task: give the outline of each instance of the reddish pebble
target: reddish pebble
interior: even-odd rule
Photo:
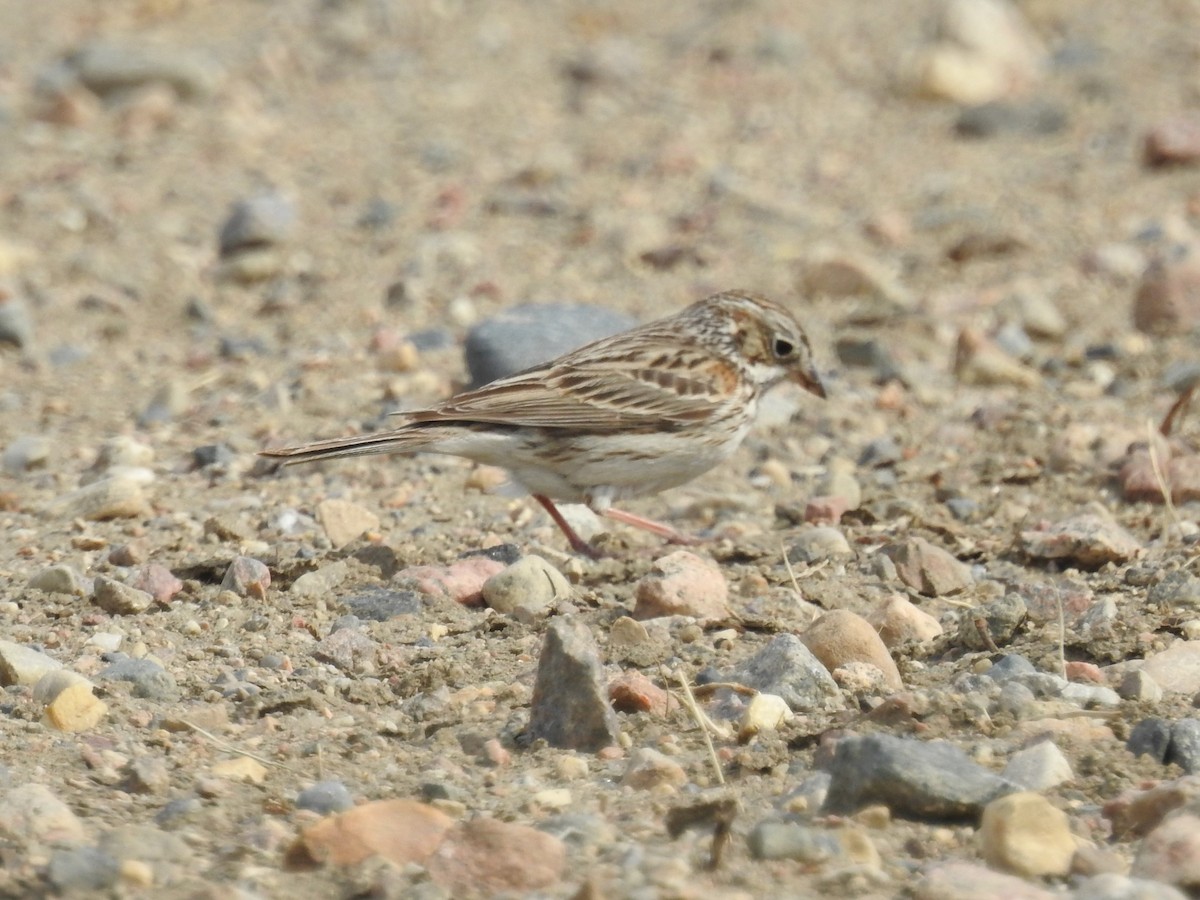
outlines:
[[[1106,679],[1099,667],[1094,664],[1080,661],[1068,661],[1065,665],[1065,673],[1069,681],[1076,682],[1085,682],[1099,684],[1106,684]]]
[[[498,767],[507,767],[511,762],[511,754],[503,746],[498,739],[493,738],[486,741],[483,746],[484,754],[489,761],[494,765]]]
[[[804,518],[807,523],[816,524],[839,524],[843,515],[850,509],[850,503],[846,498],[839,496],[821,496],[810,499],[806,505]]]
[[[157,603],[165,605],[183,588],[183,582],[164,566],[152,563],[141,567],[131,580],[130,585],[151,595]]]
[[[503,563],[483,557],[470,557],[445,566],[418,566],[405,569],[397,573],[392,579],[395,584],[430,596],[451,599],[463,605],[476,606],[483,604],[482,590],[485,582],[506,567]]]
[[[1200,160],[1200,117],[1193,115],[1178,115],[1155,124],[1146,134],[1144,146],[1144,158],[1147,165],[1156,166],[1190,163]]]
[[[646,619],[675,615],[690,616],[700,620],[719,620],[728,618],[730,614],[727,605],[728,588],[723,574],[715,564],[686,551],[677,551],[655,561],[651,571],[638,582],[635,591],[636,603],[633,619]]]
[[[630,670],[622,673],[610,682],[608,690],[610,700],[614,709],[624,713],[647,712],[657,716],[664,716],[678,704],[667,691],[656,685],[646,675],[634,670]]]

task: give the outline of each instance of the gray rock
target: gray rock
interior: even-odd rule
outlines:
[[[853,552],[846,538],[838,528],[830,526],[816,526],[802,530],[791,547],[789,554],[790,559],[810,564],[835,557],[851,556]]]
[[[587,343],[634,327],[637,321],[622,313],[593,305],[556,303],[552,304],[522,304],[475,325],[467,335],[464,353],[473,388],[554,358]]]
[[[1187,895],[1170,885],[1161,882],[1114,873],[1104,873],[1079,881],[1070,895],[1070,900],[1187,900]]]
[[[1037,674],[1037,669],[1029,660],[1018,654],[1006,654],[999,659],[985,672],[985,676],[1001,683],[1026,675]]]
[[[187,796],[175,798],[167,802],[154,817],[155,823],[164,828],[177,826],[189,817],[199,812],[203,808],[200,799],[194,796]]]
[[[1020,785],[1028,790],[1041,792],[1073,779],[1074,774],[1070,763],[1060,749],[1051,740],[1044,740],[1013,754],[1003,772],[1003,777]]]
[[[103,95],[126,91],[157,82],[168,84],[182,97],[202,96],[210,91],[214,83],[212,68],[209,64],[178,48],[162,48],[101,40],[96,40],[83,46],[69,57],[68,64],[80,82],[97,94]]]
[[[61,893],[104,890],[114,886],[120,877],[120,863],[114,857],[98,848],[85,846],[55,850],[51,855],[46,872],[47,881]]]
[[[1171,745],[1172,731],[1170,723],[1163,719],[1155,717],[1145,719],[1137,723],[1131,731],[1126,743],[1126,749],[1136,757],[1146,755],[1159,762],[1165,762]]]
[[[160,664],[148,659],[123,658],[114,662],[99,673],[98,679],[117,682],[127,682],[133,685],[132,693],[134,697],[147,699],[166,700],[177,699],[179,695],[178,688],[174,678]]]
[[[1165,761],[1179,765],[1185,773],[1191,775],[1200,772],[1200,719],[1186,718],[1175,722],[1171,728],[1171,738]]]
[[[132,760],[127,767],[126,789],[131,793],[140,794],[165,795],[170,789],[170,773],[164,760],[156,757],[141,756]]]
[[[62,669],[62,663],[39,651],[11,641],[0,639],[0,686],[6,687],[14,685],[33,685],[48,673]]]
[[[230,564],[223,578],[221,586],[223,590],[229,590],[241,596],[265,599],[267,589],[271,583],[271,577],[269,569],[264,563],[251,557],[237,556]]]
[[[893,380],[909,383],[903,371],[884,342],[874,337],[845,336],[837,340],[835,347],[839,361],[844,365],[871,369],[876,380],[883,383]]]
[[[1005,133],[1024,134],[1037,136],[1054,134],[1063,130],[1068,122],[1068,114],[1062,107],[1038,100],[1027,103],[1016,104],[997,101],[967,108],[961,111],[955,125],[955,131],[960,137],[982,139]]]
[[[1083,708],[1113,708],[1119,706],[1121,698],[1115,690],[1102,685],[1071,682],[1065,685],[1059,695],[1063,699],[1074,703]]]
[[[585,625],[569,617],[551,621],[541,650],[530,712],[529,733],[533,739],[544,739],[553,747],[591,752],[616,743],[619,733],[617,717],[609,704],[604,675],[594,639]]]
[[[810,865],[820,865],[831,861],[842,855],[842,848],[836,834],[827,829],[810,827],[796,822],[767,821],[756,824],[747,837],[747,843],[752,856],[761,860],[790,859]]]
[[[90,592],[82,576],[71,567],[64,564],[57,564],[45,568],[36,573],[28,583],[29,587],[48,593],[82,597]]]
[[[1122,680],[1117,690],[1118,695],[1124,699],[1132,700],[1149,703],[1156,703],[1162,700],[1164,695],[1162,687],[1147,673],[1139,669],[1128,673]]]
[[[1020,720],[1028,717],[1037,710],[1037,699],[1033,691],[1026,685],[1015,679],[1002,684],[999,695],[995,700],[996,709],[1012,715],[1015,719]]]
[[[149,593],[129,586],[105,576],[97,576],[95,580],[95,602],[105,611],[114,615],[131,615],[143,612],[154,604],[154,599]]]
[[[419,613],[425,604],[420,593],[410,590],[395,590],[384,588],[373,588],[340,599],[349,612],[363,620],[370,621],[385,621],[394,617]]]
[[[501,613],[533,617],[544,613],[556,601],[570,597],[572,593],[571,585],[560,571],[539,556],[531,555],[522,558],[491,577],[484,584],[482,590],[483,599],[489,607]]]
[[[1023,599],[1016,593],[1009,593],[1003,597],[967,611],[961,618],[958,639],[967,649],[978,650],[990,649],[991,645],[1004,646],[1012,641],[1017,631],[1027,618],[1027,608]],[[980,622],[986,626],[986,634],[980,629]]]
[[[1066,679],[1050,673],[1040,672],[1020,676],[1014,680],[1029,687],[1038,698],[1051,698],[1060,696],[1069,683]]]
[[[899,577],[905,584],[924,595],[936,597],[959,592],[971,586],[975,582],[969,568],[947,551],[920,537],[914,537],[885,547],[884,552],[894,563]]]
[[[839,741],[829,769],[832,779],[823,811],[835,814],[849,814],[875,802],[885,804],[896,814],[922,819],[964,819],[977,817],[988,802],[1021,789],[1019,785],[997,775],[969,759],[957,746],[942,742],[925,742],[882,734],[848,737]]]
[[[24,296],[12,292],[0,283],[0,345],[10,345],[22,350],[30,349],[34,340],[33,318]]]
[[[1200,610],[1200,579],[1182,570],[1177,570],[1165,574],[1162,580],[1150,588],[1147,595],[1148,602],[1162,609],[1177,612],[1193,611]]]
[[[220,255],[224,258],[244,251],[260,249],[284,243],[290,238],[295,228],[297,217],[296,205],[289,199],[278,193],[270,192],[239,201],[232,208],[220,231],[218,240]]]
[[[763,692],[781,696],[793,711],[830,710],[843,708],[841,692],[828,671],[795,634],[781,634],[743,664],[731,679]]]
[[[903,448],[892,436],[884,436],[873,440],[864,448],[857,460],[857,465],[861,468],[881,468],[893,466],[900,462],[903,458]]]
[[[333,632],[321,640],[313,649],[313,656],[320,661],[330,663],[346,673],[355,674],[369,674],[375,672],[375,660],[381,645],[372,639],[360,628],[342,628]]]
[[[6,446],[0,459],[0,467],[10,474],[18,475],[29,470],[45,466],[51,451],[51,441],[42,435],[20,435]],[[4,339],[0,334],[0,343]]]
[[[289,589],[289,593],[294,597],[308,599],[317,599],[324,598],[346,579],[349,573],[349,568],[345,560],[339,560],[323,566],[317,570],[303,574],[294,581]]]
[[[788,793],[785,799],[787,807],[794,809],[802,808],[814,814],[824,805],[832,779],[828,772],[820,771],[815,771],[805,777],[798,786]]]
[[[299,792],[296,799],[296,807],[325,815],[344,811],[354,806],[354,800],[346,786],[339,780],[330,780],[317,783]]]

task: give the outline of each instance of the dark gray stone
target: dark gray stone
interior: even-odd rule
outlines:
[[[552,359],[587,343],[635,327],[638,321],[622,313],[593,305],[556,303],[552,304],[524,304],[514,307],[495,317],[478,323],[466,336],[465,357],[473,388]]]
[[[961,617],[958,638],[963,645],[972,650],[989,649],[993,646],[1003,646],[1011,642],[1028,615],[1027,605],[1021,596],[1015,593],[1008,593],[1003,597],[968,611]],[[986,625],[987,635],[982,633],[979,626],[981,622]]]
[[[796,635],[781,634],[743,664],[731,679],[763,692],[780,695],[793,711],[829,710],[843,708],[841,692],[828,671]]]
[[[134,697],[160,700],[178,699],[178,688],[174,678],[159,664],[147,659],[135,659],[126,657],[118,659],[99,673],[98,680],[105,681],[127,682],[133,685],[132,693]]]
[[[1066,110],[1060,106],[1042,101],[1034,101],[1029,103],[1015,104],[992,102],[962,110],[955,124],[955,132],[960,137],[978,139],[988,138],[1003,133],[1013,133],[1039,136],[1054,134],[1063,130],[1069,124]]]
[[[1188,775],[1200,772],[1200,720],[1193,718],[1185,718],[1174,723],[1171,729],[1171,739],[1165,762],[1178,764]]]
[[[585,625],[570,618],[551,621],[542,646],[531,705],[529,731],[532,738],[545,740],[553,747],[593,752],[617,742],[619,731],[617,718],[608,701],[604,675],[594,639]]]
[[[1200,609],[1200,579],[1184,571],[1176,570],[1166,574],[1161,581],[1150,588],[1147,595],[1148,602],[1164,610],[1175,612]]]
[[[1171,745],[1172,733],[1171,724],[1162,718],[1148,718],[1139,722],[1131,731],[1126,743],[1126,749],[1136,757],[1145,755],[1161,763],[1165,762]]]
[[[55,850],[50,858],[46,873],[47,881],[61,893],[104,890],[115,885],[120,876],[120,863],[116,858],[97,848],[87,846]]]
[[[839,741],[829,769],[832,780],[823,810],[835,814],[850,814],[870,804],[886,804],[894,814],[920,819],[955,820],[976,818],[986,804],[999,797],[1021,790],[1020,786],[999,776],[969,759],[962,750],[952,744],[904,739],[882,734],[848,737]]]
[[[204,445],[194,448],[192,452],[192,461],[195,468],[201,469],[217,465],[227,465],[235,459],[236,454],[226,443]]]
[[[161,827],[167,828],[177,826],[190,817],[202,810],[203,804],[197,796],[187,796],[173,799],[167,802],[154,816],[154,822]]]
[[[341,781],[331,780],[317,783],[301,791],[296,797],[296,807],[325,815],[346,810],[354,806],[354,801],[349,791]]]
[[[385,621],[394,617],[419,613],[423,608],[424,600],[419,593],[409,590],[392,590],[384,588],[374,588],[344,598],[340,601],[352,614],[360,619],[370,621]]]
[[[897,441],[891,436],[884,436],[871,441],[863,450],[858,458],[857,463],[860,468],[881,468],[895,465],[903,459],[903,449]]]
[[[460,559],[476,557],[481,557],[501,563],[507,566],[517,562],[522,556],[521,548],[515,544],[506,543],[490,547],[471,550],[460,554]]]

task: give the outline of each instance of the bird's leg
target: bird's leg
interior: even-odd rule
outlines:
[[[622,523],[646,530],[663,538],[669,543],[683,545],[696,545],[702,543],[700,539],[677,530],[668,525],[625,511],[610,506],[600,511],[601,515]]]
[[[548,513],[556,524],[564,534],[573,550],[593,560],[601,558],[602,554],[588,542],[581,538],[566,520],[553,502],[546,495],[534,494],[533,496]]]

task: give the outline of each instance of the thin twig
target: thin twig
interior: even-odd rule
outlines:
[[[219,748],[251,759],[268,766],[279,768],[297,775],[306,774],[287,765],[258,755],[238,747],[230,742],[224,740],[188,720],[182,720],[183,724],[210,741]]]
[[[706,723],[707,717],[703,716],[697,705],[688,680],[681,671],[677,671],[676,675],[685,696],[685,704],[699,725],[708,751],[709,757],[719,784],[724,785],[725,781],[719,760],[716,754]]]
[[[1164,499],[1164,508],[1170,520],[1164,521],[1162,539],[1164,543],[1168,543],[1170,532],[1170,523],[1174,523],[1178,529],[1181,523],[1172,499],[1171,492],[1158,458],[1152,424],[1147,420],[1148,453],[1153,473],[1157,484]]]
[[[1060,591],[1057,596],[1057,604],[1059,631],[1058,651],[1059,655],[1061,673],[1063,678],[1067,680],[1067,675],[1065,655],[1065,622],[1064,605]]]

